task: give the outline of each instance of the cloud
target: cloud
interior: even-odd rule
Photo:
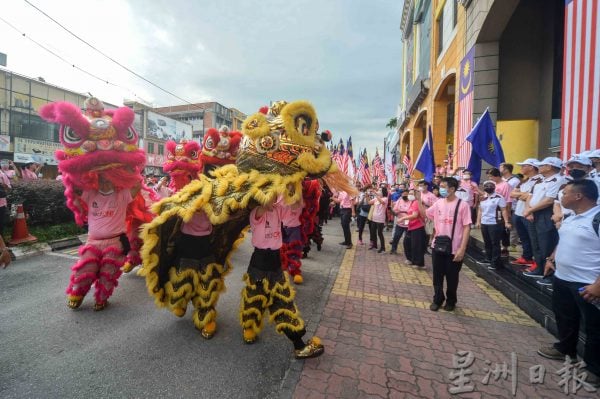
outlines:
[[[336,0],[258,1],[239,0],[217,1],[117,0],[76,2],[58,0],[51,3],[39,3],[41,8],[88,41],[153,82],[192,102],[213,100],[250,114],[273,99],[307,99],[315,105],[322,126],[345,140],[352,135],[355,150],[363,146],[373,153],[377,145],[382,150],[387,123],[395,114],[400,95],[400,35],[401,0],[382,0],[373,2]],[[47,81],[82,92],[100,93],[113,103],[135,94],[158,105],[173,105],[181,102],[120,68],[73,38],[24,3],[10,2],[2,16],[9,20],[22,22],[24,31],[53,45],[59,51],[99,76],[105,76],[126,89],[110,87],[80,74],[34,45],[27,45],[18,35],[6,36],[7,28],[0,23],[0,35],[16,43],[7,49],[10,69],[31,76],[45,76]]]

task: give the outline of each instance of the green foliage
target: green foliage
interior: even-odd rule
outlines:
[[[34,226],[52,226],[69,222],[73,222],[74,218],[72,212],[67,208],[63,185],[60,181],[41,179],[36,180],[24,181],[18,181],[11,183],[12,188],[8,193],[8,202],[10,207],[13,204],[23,204],[27,215],[27,223],[30,228]]]
[[[38,242],[46,242],[80,235],[86,233],[85,229],[76,225],[74,222],[58,224],[44,226],[32,226],[28,228],[30,233],[38,239]],[[12,225],[5,228],[4,236],[5,242],[9,242],[12,235]]]

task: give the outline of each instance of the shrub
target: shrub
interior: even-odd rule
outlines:
[[[72,212],[67,208],[64,193],[64,187],[62,182],[53,180],[39,179],[37,180],[11,182],[12,188],[8,193],[8,200],[9,206],[21,204],[22,203],[28,216],[27,223],[32,226],[39,225],[53,225],[62,223],[73,222],[74,218]]]

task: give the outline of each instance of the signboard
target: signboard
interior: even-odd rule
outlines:
[[[165,157],[164,155],[150,154],[146,153],[147,162],[147,166],[153,166],[162,167],[162,166],[165,161]]]
[[[24,138],[15,137],[14,150],[14,162],[21,163],[25,163],[34,162],[42,164],[57,165],[57,162],[54,156],[55,151],[64,147],[61,144],[57,142],[44,141]]]
[[[188,124],[180,122],[168,117],[149,111],[147,114],[147,136],[164,140],[170,140],[179,141],[185,138],[185,139],[192,140],[192,126]]]
[[[0,151],[6,152],[10,151],[10,136],[6,135],[0,135]]]

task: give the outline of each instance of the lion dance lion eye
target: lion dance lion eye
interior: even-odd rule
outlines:
[[[137,133],[133,128],[129,128],[126,132],[125,137],[125,141],[132,143],[136,141],[137,139]]]
[[[210,150],[212,150],[214,147],[214,143],[212,137],[208,137],[205,143],[205,147]]]
[[[73,145],[78,143],[82,141],[82,138],[78,135],[76,134],[74,130],[67,126],[65,126],[63,132],[63,140],[64,140],[66,144],[70,144]]]
[[[198,157],[198,152],[196,151],[192,151],[190,155],[191,158],[193,159],[197,159]]]

